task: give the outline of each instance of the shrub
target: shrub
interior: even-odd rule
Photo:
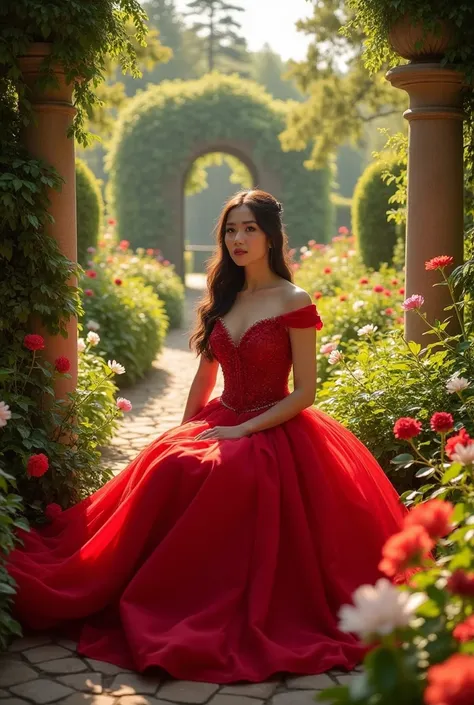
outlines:
[[[344,197],[334,192],[331,196],[331,201],[335,210],[335,221],[338,227],[342,226],[347,228],[350,230],[352,226],[352,198]]]
[[[132,383],[144,376],[151,366],[156,356],[161,350],[168,327],[168,321],[163,302],[157,296],[151,287],[144,284],[142,278],[125,276],[121,277],[100,266],[97,270],[87,270],[83,283],[85,292],[84,301],[84,315],[81,321],[86,330],[99,331],[101,339],[99,354],[105,359],[116,359],[126,366],[126,374],[119,379],[122,384]],[[90,275],[92,271],[96,274],[94,279]]]
[[[388,183],[381,177],[387,170],[387,164],[382,161],[377,161],[368,166],[360,178],[356,186],[353,199],[352,214],[352,225],[358,249],[365,265],[377,269],[383,262],[391,263],[398,234],[397,225],[392,221],[388,222],[387,213],[390,208],[389,200],[395,193],[397,188],[394,182]],[[393,165],[394,172],[400,167]]]
[[[77,239],[78,261],[84,265],[89,258],[87,251],[88,247],[97,247],[100,228],[103,216],[103,201],[99,182],[89,167],[82,160],[76,159],[76,195],[77,217]]]

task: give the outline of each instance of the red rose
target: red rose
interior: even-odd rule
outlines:
[[[45,511],[45,516],[52,521],[58,516],[62,513],[62,509],[60,505],[56,503],[51,503],[46,506]]]
[[[447,582],[447,588],[451,593],[468,597],[474,597],[474,572],[468,573],[458,568],[450,577]]]
[[[67,373],[70,369],[71,366],[68,358],[64,356],[59,356],[55,361],[55,369],[60,373]]]
[[[323,271],[325,275],[326,274],[331,274],[332,270],[330,267],[325,267]]]
[[[405,518],[404,523],[405,527],[412,526],[422,526],[428,534],[433,540],[447,535],[452,529],[451,519],[454,511],[454,506],[449,502],[442,500],[434,499],[420,504],[411,510]]]
[[[94,294],[93,290],[89,289],[85,289],[84,292],[85,295],[89,297],[92,297]]]
[[[462,428],[457,435],[451,437],[447,440],[445,448],[446,453],[450,458],[455,453],[455,449],[456,445],[460,444],[466,447],[474,442],[470,437],[464,428]]]
[[[91,269],[87,270],[86,271],[85,273],[87,277],[92,278],[96,278],[97,276],[97,272],[94,270],[89,270]]]
[[[385,309],[385,314],[388,316],[392,316],[394,314],[394,310],[392,308],[389,308]]]
[[[378,293],[383,293],[384,291],[384,287],[380,285],[375,285],[373,288],[373,292]]]
[[[400,288],[398,291],[399,294],[403,296],[405,294],[405,290],[404,288]]]
[[[315,291],[313,295],[314,299],[318,300],[323,296],[322,292],[318,291]]]
[[[422,526],[416,525],[408,527],[402,531],[390,537],[385,544],[382,550],[382,559],[379,564],[379,570],[389,577],[393,577],[404,573],[408,568],[418,565],[423,557],[426,557],[434,546],[434,542]]]
[[[116,278],[115,280],[114,278],[114,282],[117,286],[121,286],[123,282],[122,281],[120,278]]]
[[[431,428],[434,432],[441,433],[448,433],[453,429],[454,425],[454,421],[453,417],[450,413],[444,412],[435,412],[432,416],[430,420],[430,424]]]
[[[474,639],[474,615],[472,615],[463,622],[457,625],[453,631],[453,635],[456,640],[463,643]]]
[[[31,477],[40,477],[46,473],[48,469],[49,463],[47,456],[41,453],[34,455],[30,456],[27,463],[27,474]]]
[[[452,256],[442,255],[433,258],[425,262],[425,270],[430,271],[443,268],[451,265],[454,263],[454,259]]]
[[[40,350],[45,348],[45,342],[43,337],[39,335],[33,334],[29,334],[24,337],[23,343],[26,348],[31,351],[35,351]]]
[[[408,440],[420,434],[422,427],[422,423],[410,417],[401,417],[395,422],[393,430],[395,437],[399,439]]]
[[[342,294],[341,296],[340,294],[339,300],[342,302],[346,301],[348,297],[346,294]]]
[[[109,218],[107,222],[109,226],[115,226],[116,224],[116,220],[112,218]]]
[[[430,667],[427,672],[427,678],[428,686],[424,692],[424,705],[472,705],[474,701],[474,655],[457,653],[444,662]]]
[[[368,284],[369,282],[370,281],[366,278],[364,277],[359,280],[359,284],[364,285]]]

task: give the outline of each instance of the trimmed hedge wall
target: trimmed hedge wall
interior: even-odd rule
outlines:
[[[387,212],[391,207],[389,200],[396,190],[396,183],[387,184],[381,176],[387,171],[387,164],[383,161],[376,161],[368,166],[358,181],[354,193],[352,209],[352,228],[360,254],[365,265],[371,268],[378,269],[383,262],[389,263],[393,260],[394,249],[399,233],[399,228],[395,222],[387,220]],[[398,173],[399,167],[394,164],[392,168],[394,174]]]
[[[90,168],[82,161],[82,160],[76,159],[76,196],[77,218],[77,238],[78,260],[81,264],[85,264],[88,258],[87,250],[88,246],[97,247],[101,223],[103,216],[104,206],[99,182]]]
[[[182,184],[176,190],[183,188],[185,174],[198,155],[214,151],[226,151],[226,145],[239,144],[252,161],[258,174],[264,167],[282,183],[281,193],[274,193],[284,203],[284,216],[291,244],[298,247],[313,238],[321,242],[330,240],[333,207],[329,195],[331,177],[328,169],[309,171],[303,165],[310,152],[283,152],[278,138],[285,126],[286,103],[274,100],[256,83],[233,76],[210,74],[198,80],[165,82],[137,95],[124,110],[108,154],[107,165],[110,175],[108,198],[118,222],[118,237],[128,239],[134,246],[161,247],[166,254],[168,241],[178,235],[173,230],[173,208],[178,208],[169,184]]]

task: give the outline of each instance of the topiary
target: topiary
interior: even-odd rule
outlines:
[[[384,181],[383,176],[387,171],[387,163],[381,160],[373,163],[367,167],[357,183],[354,193],[352,209],[352,228],[356,239],[357,247],[364,263],[367,267],[378,269],[383,262],[390,263],[393,257],[394,249],[399,233],[399,229],[395,222],[387,220],[387,212],[390,208],[389,199],[396,193],[396,184]],[[392,170],[395,175],[399,172],[400,167],[394,164]]]
[[[134,247],[159,247],[181,273],[183,244],[180,239],[182,191],[187,172],[198,156],[217,151],[230,153],[238,157],[253,171],[259,187],[273,191],[284,203],[284,217],[292,246],[300,245],[312,238],[327,242],[331,228],[333,208],[329,198],[330,173],[328,168],[309,172],[303,165],[310,151],[284,152],[279,137],[285,126],[285,117],[289,107],[285,102],[273,100],[256,83],[233,76],[210,74],[198,80],[165,82],[139,94],[131,100],[123,112],[107,158],[107,167],[111,176],[109,198],[112,210],[117,216],[119,238],[128,238]]]
[[[78,261],[83,264],[88,260],[87,247],[97,247],[101,222],[102,222],[104,205],[99,182],[89,167],[82,160],[76,159],[76,197],[77,219],[77,239]]]

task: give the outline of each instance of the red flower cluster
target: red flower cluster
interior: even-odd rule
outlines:
[[[386,289],[385,288],[383,292],[386,297],[390,297],[392,294],[392,292],[390,290]]]
[[[153,256],[154,254],[154,250],[153,248],[149,248],[146,250],[146,254],[150,256]]]
[[[339,298],[340,301],[342,302],[346,301],[348,297],[347,294],[341,294]]]
[[[385,309],[385,314],[388,316],[392,316],[394,313],[394,309],[392,308],[389,308]]]
[[[465,571],[458,569],[450,577],[447,582],[447,588],[451,593],[468,597],[474,597],[474,573],[466,573]]]
[[[123,282],[122,281],[120,278],[116,278],[114,281],[114,283],[118,286],[122,285]]]
[[[89,289],[85,289],[84,292],[85,295],[89,297],[92,297],[94,294],[93,290]]]
[[[68,358],[64,356],[59,356],[55,361],[55,368],[57,372],[62,373],[67,373],[70,369],[71,365],[69,360]]]
[[[384,287],[381,285],[375,285],[373,288],[373,292],[378,293],[383,293],[384,291]]]
[[[124,251],[126,251],[128,248],[129,250],[130,242],[126,240],[121,240],[119,244],[119,248]]]
[[[40,477],[46,473],[49,466],[49,462],[47,457],[45,454],[39,453],[41,454],[31,455],[27,462],[27,474],[31,477]]]
[[[474,655],[456,653],[444,662],[428,669],[427,676],[428,686],[425,691],[424,696],[425,705],[472,705],[474,701]]]
[[[403,296],[405,294],[405,290],[404,288],[400,288],[398,291],[399,294]]]
[[[331,274],[332,270],[330,267],[325,267],[323,271],[325,275],[326,274]]]
[[[391,282],[392,286],[397,286],[399,283],[397,279],[392,279]]]
[[[456,445],[460,444],[466,447],[474,442],[463,427],[458,433],[447,440],[445,448],[446,453],[450,459],[455,452]]]
[[[419,525],[414,525],[406,527],[403,531],[390,537],[385,544],[382,550],[382,559],[379,564],[379,570],[389,577],[393,577],[402,574],[411,567],[418,565],[421,559],[428,556],[434,545],[434,541],[430,537],[423,527]]]
[[[422,425],[420,421],[410,417],[401,417],[395,422],[393,430],[394,434],[396,438],[404,440],[408,440],[420,434],[422,429]]]
[[[51,503],[46,506],[45,511],[45,516],[52,521],[58,516],[62,513],[62,509],[60,505],[56,503]]]
[[[431,539],[437,539],[446,536],[452,529],[451,519],[454,511],[454,507],[450,502],[434,499],[420,504],[411,510],[404,520],[404,527],[418,526],[422,527]]]
[[[472,615],[463,622],[457,625],[453,631],[453,635],[455,639],[462,643],[474,640],[474,615]]]
[[[45,342],[43,337],[39,335],[33,334],[29,334],[24,337],[23,343],[26,348],[31,351],[35,351],[40,350],[45,348]]]
[[[425,271],[431,271],[439,269],[443,269],[444,267],[452,265],[454,262],[454,257],[446,255],[442,255],[433,258],[425,262]]]
[[[88,271],[87,269],[85,273],[87,277],[92,278],[96,278],[97,276],[97,272],[94,270],[89,269]]]
[[[453,417],[450,413],[444,412],[435,412],[432,416],[430,420],[430,426],[433,431],[437,433],[449,433],[453,429],[454,425],[454,421]]]
[[[364,277],[359,280],[359,284],[364,285],[368,284],[369,282],[370,281],[366,278]]]
[[[318,291],[314,292],[313,296],[315,300],[319,300],[323,295],[322,292]]]
[[[342,226],[340,227],[339,227],[338,231],[340,235],[344,235],[344,236],[349,234],[349,230],[346,226]]]
[[[116,220],[112,218],[109,218],[107,222],[109,226],[115,226],[116,224]]]

